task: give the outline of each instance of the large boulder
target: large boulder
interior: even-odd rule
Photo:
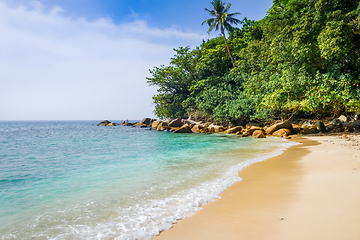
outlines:
[[[347,117],[343,115],[341,115],[338,119],[342,122],[347,122]]]
[[[208,127],[204,126],[200,131],[200,133],[209,133],[209,131]]]
[[[195,133],[199,133],[201,130],[201,129],[205,128],[201,125],[196,125],[192,127],[191,130],[191,131]]]
[[[282,122],[280,122],[271,126],[266,129],[266,133],[267,135],[271,135],[276,131],[280,129],[292,129],[292,125],[291,121],[287,121],[289,120]]]
[[[222,126],[212,124],[208,126],[209,132],[217,133],[222,132],[224,131],[224,127]]]
[[[174,133],[192,133],[192,131],[189,125],[185,125],[180,128],[174,131]]]
[[[169,123],[169,127],[181,127],[183,125],[182,120],[183,119],[178,118],[173,120]]]
[[[271,135],[275,136],[280,137],[285,137],[289,136],[292,132],[290,129],[282,128],[284,129],[280,129],[276,131]]]
[[[114,122],[112,122],[106,125],[107,126],[116,126],[118,125]]]
[[[350,125],[351,128],[355,129],[356,132],[359,132],[360,130],[360,120],[355,120],[357,121],[352,122]]]
[[[306,134],[314,134],[319,132],[317,128],[314,126],[307,126],[303,127],[303,133]]]
[[[257,129],[256,131],[255,129],[251,135],[254,137],[256,137],[262,134],[265,134],[264,130],[260,129]]]
[[[237,127],[233,127],[229,129],[224,131],[223,133],[228,134],[230,134],[238,132],[242,130],[244,128],[241,126],[235,126]]]
[[[266,136],[263,130],[256,130],[253,132],[253,136],[256,138],[266,138]]]
[[[142,125],[146,124],[144,125],[150,125],[151,123],[151,118],[145,118],[139,123]]]
[[[155,121],[151,123],[151,127],[157,129],[158,125],[163,122],[159,120],[158,120],[156,121]]]
[[[111,123],[110,121],[106,120],[104,121],[103,121],[96,125],[99,126],[105,126]]]
[[[249,136],[253,135],[255,131],[263,131],[264,133],[264,129],[260,127],[256,126],[251,126],[243,133],[248,136]]]
[[[317,121],[314,125],[319,132],[324,133],[326,132],[326,128],[324,123],[320,121],[318,123]]]
[[[160,131],[164,131],[170,129],[167,123],[165,122],[160,122],[157,126],[156,130]]]

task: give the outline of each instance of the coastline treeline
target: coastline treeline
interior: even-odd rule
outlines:
[[[254,21],[244,18],[239,28],[231,28],[228,35],[227,42],[235,62],[234,67],[226,48],[224,38],[220,36],[202,42],[197,48],[181,47],[174,49],[175,53],[168,66],[163,65],[149,70],[152,76],[147,79],[149,85],[158,86],[158,94],[153,97],[156,115],[160,118],[180,118],[192,115],[199,118],[206,118],[218,123],[227,123],[242,124],[252,121],[268,122],[274,119],[296,117],[323,118],[352,113],[360,110],[360,4],[358,0],[274,0],[273,6],[269,10],[264,18],[259,21]]]

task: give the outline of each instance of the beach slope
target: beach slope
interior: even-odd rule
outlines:
[[[217,200],[204,205],[202,210],[190,217],[184,219],[175,224],[172,229],[163,232],[154,239],[159,240],[170,240],[185,239],[190,240],[233,239],[254,240],[269,239],[316,240],[320,239],[335,240],[343,239],[350,240],[358,240],[360,235],[360,136],[351,135],[349,136],[328,136],[299,138],[295,139],[300,145],[292,146],[281,155],[262,162],[258,162],[243,170],[238,174],[244,179],[224,191]]]

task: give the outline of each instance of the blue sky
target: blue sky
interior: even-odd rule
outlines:
[[[149,76],[148,69],[161,64],[167,64],[173,55],[173,48],[184,46],[196,47],[202,40],[220,34],[215,32],[208,36],[206,26],[201,26],[202,21],[210,17],[203,9],[211,7],[209,0],[193,1],[185,0],[181,1],[115,0],[0,0],[0,63],[2,67],[0,71],[0,120],[67,120],[140,119],[144,117],[154,117],[152,112],[154,108],[151,97],[156,93],[156,88],[147,86],[146,77]],[[241,12],[240,19],[244,17],[256,20],[263,18],[272,4],[272,0],[258,0],[248,1],[238,0],[232,2],[231,12]]]

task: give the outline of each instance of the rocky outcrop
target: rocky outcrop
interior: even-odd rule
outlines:
[[[360,132],[360,120],[357,120],[353,122],[350,124],[350,128],[351,126],[355,131],[356,132]]]
[[[155,121],[151,123],[151,127],[157,129],[158,125],[163,121],[158,120],[156,121]]]
[[[266,133],[267,135],[271,135],[276,131],[280,129],[292,129],[292,123],[289,121],[283,121],[285,122],[280,122],[271,126],[266,129]]]
[[[169,127],[167,122],[160,122],[157,126],[156,130],[161,131],[170,130],[170,127]]]
[[[248,126],[248,127],[244,132],[243,134],[247,136],[252,136],[250,135],[254,136],[253,134],[255,133],[253,132],[260,131],[264,132],[264,129],[260,127],[256,126]]]
[[[265,133],[263,129],[257,129],[259,130],[254,130],[252,134],[252,136],[254,136],[256,138],[266,138]],[[257,126],[256,128],[258,128]]]
[[[183,119],[178,118],[173,120],[169,123],[169,127],[181,127],[183,125],[181,120]]]
[[[203,129],[203,126],[199,125],[196,125],[192,127],[191,130],[192,132],[196,133],[200,133],[200,130]]]
[[[222,126],[212,124],[211,123],[208,127],[209,132],[211,133],[215,133],[224,132],[224,127]]]
[[[292,131],[290,129],[282,128],[284,129],[280,129],[276,131],[272,134],[273,136],[282,137],[289,137],[287,136],[291,135]]]
[[[318,123],[317,121],[314,125],[319,132],[324,133],[326,132],[326,128],[324,123],[320,121]]]
[[[174,133],[192,133],[192,131],[189,125],[185,124],[187,125],[185,125],[174,131]]]
[[[242,130],[244,128],[241,126],[235,126],[237,127],[233,127],[224,131],[225,134],[230,134],[238,132]]]
[[[114,122],[112,122],[106,125],[107,126],[116,126],[118,125]]]
[[[149,118],[145,118],[139,123],[142,125],[148,125],[148,126],[153,122],[150,120],[153,120]]]
[[[106,126],[111,123],[110,121],[106,120],[104,121],[103,121],[96,125],[99,126]]]

